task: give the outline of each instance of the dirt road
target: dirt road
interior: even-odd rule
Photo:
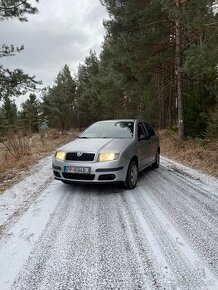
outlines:
[[[218,289],[218,193],[217,180],[204,180],[196,174],[189,173],[178,165],[177,167],[167,159],[162,159],[162,166],[156,170],[147,170],[140,175],[139,184],[135,190],[127,191],[115,186],[97,186],[65,185],[52,179],[49,156],[31,170],[28,176],[21,182],[0,195],[0,221],[1,225],[0,256],[0,290],[13,289],[49,289],[53,290],[60,289],[121,289],[125,290],[148,289]]]

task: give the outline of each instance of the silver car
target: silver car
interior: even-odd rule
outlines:
[[[138,173],[150,165],[154,168],[159,167],[160,151],[159,138],[149,123],[134,119],[132,120],[112,120],[100,121],[93,124],[84,131],[73,141],[65,145],[57,150],[53,158],[53,170],[55,179],[59,180],[65,183],[80,182],[102,183],[115,182],[123,182],[127,188],[132,189],[136,186],[138,178]]]

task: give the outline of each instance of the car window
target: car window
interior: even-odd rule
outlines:
[[[138,126],[138,140],[140,137],[141,136],[145,137],[144,138],[148,136],[147,131],[146,132],[142,123],[139,123]]]
[[[132,121],[117,121],[113,122],[109,121],[105,121],[103,122],[99,122],[92,125],[83,132],[79,137],[80,138],[112,138],[121,139],[119,138],[127,139],[131,139],[133,138],[134,130],[134,122]]]
[[[149,136],[155,136],[155,132],[151,126],[150,124],[143,122],[144,125],[148,132]]]

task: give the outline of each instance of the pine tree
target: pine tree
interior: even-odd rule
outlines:
[[[115,81],[132,106],[136,117],[148,118],[160,127],[172,126],[177,123],[179,131],[179,140],[184,139],[184,133],[193,135],[206,133],[210,117],[210,110],[216,101],[217,89],[217,66],[218,16],[214,6],[218,1],[206,0],[191,0],[161,1],[157,0],[149,1],[135,0],[137,1],[120,0],[116,1],[102,0],[110,15],[110,20],[105,22],[107,33],[107,40],[110,44],[111,56],[111,65]],[[176,114],[178,115],[178,122],[174,122]]]
[[[17,120],[18,116],[17,107],[14,101],[10,100],[10,98],[6,97],[3,102],[2,106],[0,109],[0,136],[5,135],[5,133],[9,130],[15,130],[17,125]]]
[[[39,125],[40,121],[40,103],[35,94],[30,94],[28,99],[23,103],[21,105],[22,109],[20,113],[20,122],[22,125],[22,127],[27,128],[31,130],[31,132],[38,132]]]
[[[73,127],[73,121],[75,117],[75,98],[76,84],[74,79],[72,78],[69,67],[65,65],[62,71],[60,71],[56,78],[53,86],[48,88],[47,92],[43,98],[43,110],[45,118],[47,118],[51,127],[59,127],[63,133],[65,129]]]
[[[36,81],[34,76],[30,76],[26,74],[20,69],[10,70],[4,67],[0,63],[0,100],[5,97],[16,96],[20,96],[18,95],[25,94],[30,89],[35,89],[37,84],[41,82]],[[0,21],[3,21],[15,18],[19,19],[21,21],[27,21],[26,14],[34,14],[38,12],[37,8],[32,5],[31,1],[23,0],[0,0]],[[5,57],[12,56],[16,53],[21,52],[24,48],[23,46],[19,47],[15,47],[12,45],[2,44],[0,48],[0,58]],[[35,0],[36,3],[39,0]]]
[[[85,59],[84,64],[79,66],[77,77],[77,96],[76,100],[77,104],[77,114],[80,121],[79,127],[83,127],[97,120],[102,118],[102,101],[100,97],[99,86],[99,60],[97,57],[95,52],[90,51],[90,55]]]

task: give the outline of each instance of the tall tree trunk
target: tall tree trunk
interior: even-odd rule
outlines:
[[[181,38],[181,21],[177,15],[178,18],[175,20],[176,32],[176,56],[175,60],[176,64],[177,87],[178,107],[178,123],[179,139],[180,143],[184,138],[184,111],[183,104],[182,85],[182,66],[181,47],[182,43]],[[180,0],[176,0],[176,4],[178,8],[179,10],[182,4]]]
[[[171,89],[170,87],[169,97],[168,112],[168,123],[171,128],[172,126],[172,108],[171,110],[172,102],[172,94]]]

